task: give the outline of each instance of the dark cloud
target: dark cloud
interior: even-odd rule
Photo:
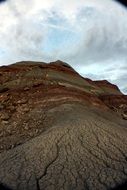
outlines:
[[[127,7],[127,0],[115,0],[121,3],[125,6]]]
[[[0,3],[3,3],[7,1],[8,0],[0,0]]]

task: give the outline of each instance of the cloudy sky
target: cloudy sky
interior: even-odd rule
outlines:
[[[111,0],[17,0],[6,0],[8,1],[1,0],[0,7],[0,65],[6,65],[23,60],[29,60],[44,61],[48,62],[56,60],[61,60],[67,62],[71,65],[83,76],[91,78],[95,80],[106,79],[113,83],[117,84],[122,91],[127,94],[127,9],[123,6],[115,1]]]

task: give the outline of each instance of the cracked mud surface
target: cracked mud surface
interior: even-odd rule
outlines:
[[[98,115],[98,110],[90,108],[89,109],[79,104],[65,104],[51,109],[48,113],[57,118],[53,124],[53,126],[29,141],[12,149],[0,154],[0,177],[2,184],[5,184],[12,189],[16,190],[17,189],[25,190],[29,189],[38,190],[89,190],[93,189],[100,190],[105,190],[113,188],[120,184],[124,183],[127,179],[127,128],[116,124],[111,121],[104,119],[103,114]]]

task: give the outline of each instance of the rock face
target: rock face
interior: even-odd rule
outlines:
[[[127,96],[123,95],[117,87],[107,81],[93,81],[89,79],[81,77],[74,69],[67,64],[61,61],[57,61],[49,64],[33,62],[22,62],[0,68],[0,184],[0,189],[25,190],[94,190],[120,189],[125,188],[127,180]]]

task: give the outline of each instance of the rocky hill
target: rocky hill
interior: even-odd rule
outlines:
[[[125,188],[127,180],[127,96],[122,94],[118,87],[106,81],[93,81],[89,79],[81,77],[75,70],[66,63],[60,61],[52,62],[48,64],[41,62],[28,62],[28,61],[0,67],[0,177],[1,189],[24,190],[30,189],[37,190],[101,190]]]

